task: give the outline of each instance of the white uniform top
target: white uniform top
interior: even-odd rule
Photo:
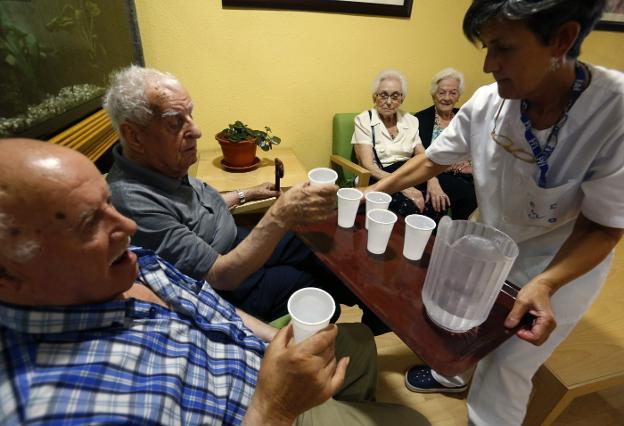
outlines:
[[[419,144],[422,145],[419,135],[419,123],[417,118],[400,110],[397,111],[397,125],[398,133],[395,139],[392,139],[386,127],[379,117],[377,110],[372,108],[372,119],[370,119],[368,111],[364,111],[355,117],[355,128],[351,143],[356,144],[372,145],[372,140],[371,125],[375,133],[375,149],[383,166],[387,166],[400,161],[405,161],[413,156],[415,147]]]
[[[592,75],[591,82],[571,108],[567,121],[560,130],[558,144],[548,161],[547,188],[540,188],[537,184],[540,168],[534,163],[527,163],[518,159],[492,140],[491,134],[497,110],[503,101],[498,95],[496,83],[480,88],[462,108],[444,131],[426,151],[427,157],[438,164],[449,165],[469,158],[473,162],[475,188],[482,221],[510,235],[519,245],[520,253],[509,276],[511,281],[521,286],[545,269],[549,262],[571,232],[579,212],[596,223],[611,227],[624,228],[624,74],[596,66],[589,66]],[[520,119],[520,100],[506,100],[496,124],[496,134],[509,138],[517,148],[532,152],[524,136],[525,127]],[[609,267],[610,256],[593,270],[576,281],[593,281],[599,288]],[[560,316],[565,309],[561,306],[554,312]],[[570,297],[567,303],[582,296],[577,294]],[[571,286],[578,288],[586,285],[581,282]]]

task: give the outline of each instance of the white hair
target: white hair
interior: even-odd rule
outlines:
[[[104,98],[103,106],[107,112],[115,129],[121,137],[120,128],[121,124],[128,121],[143,126],[147,125],[153,116],[152,106],[148,98],[148,89],[151,85],[161,83],[167,85],[181,85],[178,79],[171,74],[154,69],[132,65],[112,73],[110,86]]]
[[[463,92],[464,88],[464,75],[459,71],[453,68],[449,67],[442,70],[435,74],[431,81],[430,90],[430,94],[433,96],[437,91],[439,87],[439,83],[443,80],[448,79],[454,79],[458,81],[458,91],[460,96]]]
[[[372,87],[372,95],[374,96],[377,92],[382,81],[389,79],[394,79],[400,82],[401,88],[401,92],[403,96],[403,99],[405,99],[407,95],[407,81],[405,77],[402,73],[397,70],[393,69],[387,69],[380,72],[378,76],[373,80]]]
[[[8,214],[0,211],[0,257],[20,263],[26,263],[32,259],[40,248],[39,242],[31,238],[27,239],[22,238],[17,240],[9,241],[12,226],[15,224],[15,219]]]

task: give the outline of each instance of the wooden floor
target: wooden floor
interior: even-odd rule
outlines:
[[[446,395],[436,393],[430,394],[420,394],[409,391],[404,385],[404,372],[408,367],[422,362],[393,332],[376,337],[380,375],[378,395],[378,401],[398,403],[414,408],[427,417],[433,426],[465,426],[467,422],[466,394]],[[578,398],[563,412],[553,425],[559,426],[624,426],[624,385],[612,389]],[[338,322],[359,322],[361,318],[361,312],[358,308],[342,306],[342,314]]]

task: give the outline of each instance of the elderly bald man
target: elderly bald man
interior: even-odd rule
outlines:
[[[293,344],[291,326],[277,330],[241,312],[217,295],[207,283],[189,278],[150,251],[127,247],[137,225],[114,209],[106,183],[92,163],[79,153],[58,146],[30,140],[0,140],[0,395],[0,424],[137,424],[170,425],[228,424],[267,425],[379,424],[388,419],[394,424],[422,424],[422,416],[404,407],[373,403],[376,383],[376,352],[371,333],[362,324],[332,325],[299,344]]]
[[[186,274],[197,279],[205,279],[229,301],[262,319],[269,320],[285,314],[288,297],[296,290],[309,286],[323,287],[339,302],[351,305],[357,300],[290,230],[298,224],[325,220],[334,215],[337,187],[333,185],[315,186],[300,184],[281,195],[268,184],[249,189],[244,196],[248,199],[280,195],[271,208],[251,231],[236,226],[229,209],[240,201],[235,192],[220,194],[208,184],[188,176],[188,169],[197,159],[197,141],[202,135],[193,118],[194,105],[188,92],[174,76],[152,69],[132,66],[116,73],[106,96],[104,105],[121,137],[122,145],[113,149],[115,163],[107,178],[113,195],[113,203],[122,213],[135,220],[138,228],[132,243],[154,250]]]

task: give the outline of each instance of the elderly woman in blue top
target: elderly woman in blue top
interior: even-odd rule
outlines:
[[[492,74],[496,82],[477,90],[425,154],[416,156],[394,173],[371,188],[392,192],[417,184],[447,169],[449,165],[468,159],[472,161],[475,187],[482,221],[507,233],[518,243],[519,255],[509,275],[510,280],[522,287],[504,324],[513,328],[526,312],[537,317],[530,329],[523,329],[478,363],[468,397],[469,420],[476,425],[518,425],[522,423],[532,386],[531,377],[572,329],[594,300],[604,282],[612,260],[614,248],[624,233],[624,92],[624,77],[622,73],[578,61],[581,44],[601,16],[605,6],[605,0],[474,0],[464,17],[464,32],[470,40],[482,43],[486,50],[484,71]],[[431,392],[462,388],[470,374],[451,378],[433,374],[424,367],[409,373],[406,379],[413,389]]]
[[[407,94],[407,80],[398,70],[383,70],[374,80],[372,86],[372,98],[375,108],[363,112],[355,117],[355,126],[352,142],[359,163],[371,172],[372,181],[382,179],[400,167],[415,154],[425,152],[419,137],[418,118],[399,109]],[[417,209],[435,218],[450,204],[436,177],[432,177],[424,186],[403,188],[400,193],[394,194],[390,209],[405,214],[415,213]]]
[[[459,109],[455,108],[464,89],[464,77],[462,73],[452,68],[445,68],[434,75],[431,82],[430,89],[433,105],[414,114],[418,118],[419,126],[419,133],[424,149],[428,148],[449,124]],[[453,204],[452,217],[456,219],[467,219],[477,206],[472,176],[472,167],[469,161],[463,161],[453,165],[446,171],[437,176],[441,187],[448,197],[440,196],[431,200],[433,205],[438,206],[438,210],[445,210],[447,203]]]

